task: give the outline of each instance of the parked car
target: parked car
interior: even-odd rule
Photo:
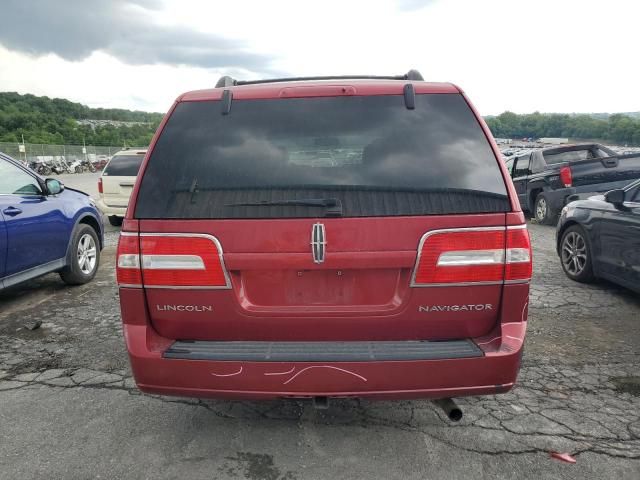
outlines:
[[[103,227],[100,215],[93,201],[87,194],[64,186],[57,179],[44,179],[9,156],[0,153],[0,289],[12,286],[50,272],[59,272],[63,282],[74,285],[86,283],[94,277],[98,269],[103,241]]]
[[[563,208],[557,227],[557,251],[565,274],[574,281],[589,282],[597,278],[604,278],[640,293],[640,179],[623,188],[610,191],[603,195],[594,196],[586,200],[573,201]]]
[[[107,216],[110,224],[114,226],[120,226],[124,217],[132,190],[142,161],[147,151],[146,149],[132,150],[134,149],[125,149],[114,154],[108,163],[104,168],[98,180],[98,191],[99,193],[98,204],[99,209]]]
[[[518,373],[526,327],[531,264],[530,240],[513,186],[486,124],[455,85],[423,82],[419,72],[393,77],[310,78],[244,82],[223,77],[216,88],[181,94],[157,131],[135,185],[117,249],[117,270],[124,334],[136,383],[142,391],[168,395],[265,399],[279,397],[313,398],[320,407],[331,397],[434,398],[503,393],[513,388]],[[460,411],[449,401],[440,402],[453,420],[459,418]]]
[[[561,210],[569,201],[588,197],[614,189],[622,187],[634,179],[640,178],[640,154],[628,155],[618,155],[608,147],[598,144],[582,144],[547,148],[525,153],[507,161],[507,167],[512,177],[522,209],[530,212],[540,224],[554,224]]]
[[[95,162],[92,162],[94,166],[95,170],[100,170],[104,169],[110,158],[109,156],[102,154],[101,155],[97,155],[96,160]]]

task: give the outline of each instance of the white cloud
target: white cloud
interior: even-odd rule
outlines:
[[[168,0],[154,15],[154,22],[161,25],[175,25],[241,41],[244,49],[273,60],[271,67],[295,75],[364,73],[369,74],[398,74],[417,67],[430,80],[454,82],[463,88],[483,114],[495,114],[507,109],[518,112],[543,111],[587,112],[640,110],[640,97],[637,93],[638,63],[635,59],[640,4],[624,0],[594,1],[439,0],[426,2],[410,1],[270,1],[209,2],[193,0]],[[34,58],[0,48],[0,89],[63,97],[97,106],[166,110],[175,96],[184,91],[213,85],[223,70],[163,65],[130,66],[102,52],[95,52],[85,60],[73,63],[53,56]],[[250,72],[233,72],[246,78],[258,75]]]
[[[106,54],[97,52],[81,62],[67,62],[52,54],[36,59],[9,51],[0,46],[0,65],[9,67],[0,69],[0,91],[13,91],[64,98],[86,104],[93,107],[116,108],[127,108],[163,112],[167,111],[177,96],[184,91],[213,87],[221,73],[198,68],[160,65],[133,66],[125,64]]]

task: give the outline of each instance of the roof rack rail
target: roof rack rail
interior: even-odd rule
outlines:
[[[227,87],[236,85],[237,81],[231,77],[226,75],[221,77],[218,81],[215,86],[215,88]]]
[[[318,76],[300,77],[278,78],[272,79],[250,80],[246,81],[242,80],[236,80],[229,76],[224,76],[220,78],[216,84],[216,88],[226,87],[238,85],[246,85],[283,82],[298,81],[323,80],[346,80],[365,79],[388,80],[397,80],[424,81],[423,77],[418,70],[412,69],[403,75],[387,76],[350,75],[338,76]]]

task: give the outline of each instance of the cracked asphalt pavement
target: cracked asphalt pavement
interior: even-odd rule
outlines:
[[[584,285],[571,282],[563,275],[554,251],[554,228],[531,224],[535,258],[527,343],[518,386],[506,395],[459,399],[465,417],[454,425],[429,401],[375,402],[351,400],[333,401],[329,410],[314,410],[310,404],[288,400],[261,403],[178,399],[141,394],[132,382],[121,332],[117,291],[114,281],[114,235],[109,236],[98,276],[90,285],[68,288],[53,274],[0,294],[0,479],[45,478],[76,478],[305,479],[395,478],[399,479],[518,478],[640,478],[640,298],[631,292],[607,283]],[[550,451],[571,453],[578,461],[572,465],[551,458]],[[31,331],[24,326],[41,319],[41,328]]]

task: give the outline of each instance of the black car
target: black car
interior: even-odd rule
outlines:
[[[603,195],[593,196],[586,200],[573,201],[563,208],[557,227],[557,251],[560,258],[562,267],[568,277],[579,282],[588,282],[598,278],[604,278],[640,293],[640,179],[621,189],[612,190]]]

